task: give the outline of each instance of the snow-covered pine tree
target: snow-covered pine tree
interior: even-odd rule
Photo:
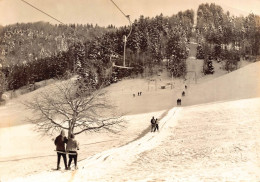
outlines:
[[[199,59],[204,59],[204,53],[203,48],[201,44],[198,44],[197,49],[196,58]]]
[[[208,74],[213,74],[214,72],[214,68],[212,60],[209,60],[209,56],[207,55],[205,55],[203,69],[203,71],[205,75]]]

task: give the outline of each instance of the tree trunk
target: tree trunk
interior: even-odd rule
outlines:
[[[71,137],[72,132],[72,128],[70,127],[69,126],[68,135],[68,139],[72,138]]]
[[[71,134],[73,134],[73,129],[72,124],[73,126],[73,121],[70,121],[69,124],[68,135],[68,139],[72,138],[71,137]]]

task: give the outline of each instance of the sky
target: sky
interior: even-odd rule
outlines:
[[[90,23],[105,26],[112,24],[116,26],[130,25],[128,21],[110,0],[25,0],[28,2],[56,18],[66,24],[72,23],[85,24]],[[250,13],[260,14],[260,0],[183,0],[113,0],[126,15],[130,15],[131,21],[138,19],[141,15],[153,17],[162,13],[163,15],[170,16],[180,11],[191,9],[197,10],[199,4],[209,2],[207,3],[215,2],[215,4],[221,5],[225,11],[228,10],[235,15],[246,15]],[[22,23],[42,21],[53,23],[58,23],[47,16],[29,6],[20,0],[0,0],[0,25],[5,25],[17,23],[17,22]]]

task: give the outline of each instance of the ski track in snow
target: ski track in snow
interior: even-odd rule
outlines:
[[[169,181],[260,181],[260,160],[259,156],[260,146],[259,136],[260,124],[260,97],[254,99],[250,99],[212,104],[191,107],[185,108],[181,111],[175,119],[178,125],[171,128],[170,134],[161,142],[159,146],[141,154],[135,162],[113,175],[118,177],[126,171],[128,171],[125,178],[121,175],[121,179],[125,179],[132,181],[158,181],[162,180]],[[110,179],[108,175],[106,179]]]

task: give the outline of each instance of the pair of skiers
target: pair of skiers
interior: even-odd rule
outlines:
[[[151,132],[155,132],[156,130],[159,131],[159,126],[157,117],[155,120],[154,115],[151,120]]]
[[[57,170],[61,169],[60,168],[60,158],[63,157],[65,168],[66,170],[70,170],[70,166],[73,159],[74,161],[75,169],[77,169],[77,159],[78,153],[77,155],[77,150],[79,150],[79,144],[75,138],[74,134],[71,134],[70,138],[68,140],[66,136],[65,137],[65,132],[66,131],[62,130],[59,136],[57,136],[54,142],[55,146],[56,144],[57,158]],[[69,162],[67,166],[67,158],[66,154],[68,153],[69,155]],[[65,143],[66,145],[66,151],[65,148]]]

